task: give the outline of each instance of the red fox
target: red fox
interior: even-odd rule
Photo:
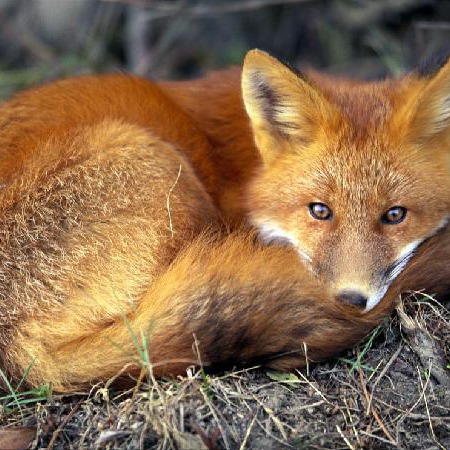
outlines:
[[[396,80],[366,83],[334,78],[310,70],[301,75],[262,51],[250,51],[241,69],[225,70],[195,81],[155,83],[128,75],[100,75],[61,80],[20,93],[0,107],[0,367],[14,381],[26,372],[29,385],[51,383],[56,391],[71,391],[111,377],[120,372],[134,375],[140,372],[142,351],[148,351],[155,376],[182,374],[190,365],[221,366],[259,362],[285,370],[330,357],[357,342],[394,308],[399,292],[424,289],[444,296],[450,285],[450,62],[429,73],[415,72]]]

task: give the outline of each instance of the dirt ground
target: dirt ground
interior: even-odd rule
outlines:
[[[450,311],[435,301],[417,295],[408,301],[408,306],[399,308],[396,315],[379,327],[358,346],[339,358],[288,374],[257,368],[212,376],[200,371],[188,373],[183,379],[160,381],[137,381],[133,389],[126,392],[115,390],[108,384],[94,387],[91,392],[68,396],[51,396],[45,401],[34,401],[35,392],[13,398],[7,394],[1,404],[0,430],[16,430],[29,448],[65,449],[72,448],[95,449],[345,449],[450,449]]]

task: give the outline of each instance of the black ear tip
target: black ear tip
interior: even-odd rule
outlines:
[[[423,59],[415,71],[419,76],[425,77],[429,77],[435,74],[449,61],[450,57],[450,48],[444,49],[430,56]]]

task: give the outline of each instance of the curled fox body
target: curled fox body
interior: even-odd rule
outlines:
[[[92,76],[58,81],[19,94],[0,108],[0,367],[14,380],[31,367],[27,380],[32,385],[49,382],[60,392],[74,389],[111,377],[123,369],[132,374],[139,373],[139,346],[147,346],[155,375],[176,375],[200,360],[206,365],[241,364],[258,361],[284,370],[303,365],[306,357],[315,361],[331,356],[358,341],[393,308],[398,294],[407,289],[428,289],[443,295],[450,287],[450,89],[450,63],[428,74],[414,73],[397,80],[365,83],[335,79],[311,71],[301,76],[263,52],[249,52],[242,70],[226,70],[196,81],[155,83],[125,75]]]

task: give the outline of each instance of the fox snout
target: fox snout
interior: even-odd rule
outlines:
[[[353,306],[365,312],[369,311],[375,307],[382,300],[392,283],[403,270],[415,253],[422,240],[416,240],[402,248],[393,259],[385,267],[386,262],[381,255],[376,252],[371,253],[369,247],[363,250],[352,254],[349,260],[358,261],[350,268],[344,268],[335,263],[332,279],[329,280],[334,287],[336,300],[341,304]]]

